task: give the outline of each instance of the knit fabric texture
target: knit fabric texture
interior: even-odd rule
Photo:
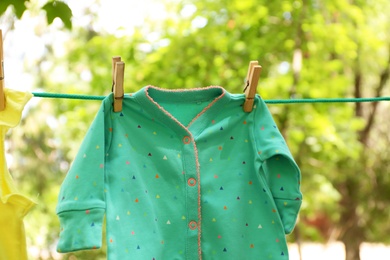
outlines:
[[[293,231],[302,200],[300,189],[300,172],[266,105],[260,97],[256,95],[254,108],[251,113],[244,113],[241,107],[246,97],[242,94],[230,94],[224,88],[214,86],[196,89],[167,90],[149,86],[129,95],[125,95],[122,111],[114,113],[112,108],[113,96],[109,95],[103,102],[62,185],[58,200],[57,213],[61,222],[58,252],[64,252],[101,247],[103,219],[106,218],[107,259],[190,259],[288,259],[288,249],[285,235]]]

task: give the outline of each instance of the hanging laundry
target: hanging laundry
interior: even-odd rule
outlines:
[[[300,171],[263,100],[259,96],[255,96],[253,112],[247,114],[241,110],[246,96],[242,94],[231,94],[221,87],[209,87],[200,89],[166,90],[150,86],[124,98],[122,112],[113,112],[113,95],[108,96],[104,101],[86,136],[76,157],[61,187],[57,208],[61,226],[57,251],[64,252],[101,247],[103,219],[106,215],[107,259],[288,259],[288,250],[285,235],[291,233],[295,225],[302,199],[300,188]]]
[[[33,94],[7,89],[5,89],[6,105],[4,110],[0,112],[0,129],[1,133],[0,150],[0,199],[0,259],[19,260],[23,260],[27,259],[26,241],[24,228],[23,219],[35,203],[25,196],[19,193],[8,170],[5,158],[5,151],[4,147],[5,135],[8,130],[18,125],[21,118],[22,110]]]

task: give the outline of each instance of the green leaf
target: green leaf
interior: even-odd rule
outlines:
[[[10,5],[13,5],[15,14],[19,19],[21,18],[23,14],[26,9],[25,2],[27,2],[30,0],[1,0],[0,3],[0,15],[2,15],[7,9]]]
[[[42,8],[42,9],[46,11],[46,13],[48,24],[51,24],[54,20],[57,17],[61,19],[64,24],[66,28],[70,29],[72,28],[72,24],[71,20],[72,16],[72,12],[68,5],[65,3],[61,1],[53,1],[45,4]]]
[[[4,1],[5,2],[1,1],[0,2],[0,15],[1,15],[5,12],[9,5],[9,4]]]
[[[19,19],[21,18],[23,14],[26,9],[25,2],[27,2],[30,0],[15,0],[17,1],[13,1],[13,5],[15,9],[15,13],[16,15]]]

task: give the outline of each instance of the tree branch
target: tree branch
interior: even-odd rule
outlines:
[[[367,119],[367,123],[365,127],[360,133],[359,137],[359,141],[365,146],[367,146],[367,143],[369,135],[372,129],[373,125],[375,121],[377,108],[378,106],[378,102],[373,102],[371,106],[371,110],[369,115]],[[390,74],[390,46],[389,44],[388,56],[389,54],[388,61],[386,65],[386,66],[383,70],[380,75],[380,79],[377,87],[375,90],[375,96],[377,97],[381,96],[384,88],[389,78]]]
[[[354,83],[354,94],[355,98],[361,98],[362,96],[361,92],[362,80],[362,74],[360,69],[360,65],[358,63],[357,67],[358,67],[355,72]],[[363,117],[363,108],[362,103],[358,102],[357,102],[355,104],[355,115],[358,117]]]

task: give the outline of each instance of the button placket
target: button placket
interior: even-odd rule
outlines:
[[[184,182],[186,194],[186,211],[187,227],[186,246],[188,255],[193,255],[198,254],[199,249],[198,245],[200,233],[199,204],[199,192],[198,187],[199,183],[198,177],[197,154],[196,143],[190,131],[186,132],[188,133],[182,135],[182,156],[184,168],[185,176]]]

